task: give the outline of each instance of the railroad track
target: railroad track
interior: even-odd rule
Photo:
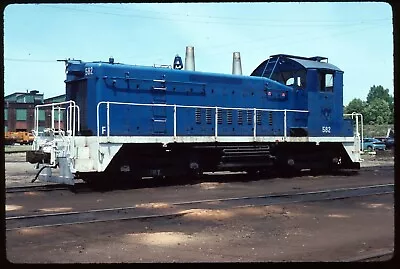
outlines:
[[[341,262],[374,262],[385,261],[390,260],[393,256],[394,252],[393,248],[392,250],[387,250],[383,251],[359,256],[344,260],[341,260]]]
[[[367,186],[348,188],[328,189],[316,191],[280,193],[257,196],[250,196],[213,199],[190,201],[183,201],[171,203],[151,203],[126,207],[99,209],[80,211],[43,214],[6,216],[6,231],[17,230],[15,229],[60,226],[78,224],[124,220],[169,217],[176,217],[191,213],[195,209],[219,209],[262,206],[291,203],[310,202],[341,199],[373,195],[392,194],[394,191],[394,184],[380,184]]]
[[[57,184],[37,185],[29,185],[25,186],[7,187],[6,189],[6,193],[30,192],[46,191],[65,190],[76,190],[85,188],[88,185],[85,183],[76,183],[76,184],[72,186],[63,184]]]
[[[90,185],[84,182],[79,182],[72,186],[61,184],[34,185],[11,187],[6,187],[6,193],[28,192],[37,191],[47,191],[64,190],[77,191],[90,189]],[[220,176],[224,176],[223,181],[229,181],[229,179],[234,180],[235,178],[250,177],[244,172],[236,172],[232,173],[220,172],[214,173],[204,173],[203,178],[214,178]],[[124,189],[131,187],[152,187],[163,186],[166,184],[160,184],[163,182],[157,181],[151,181],[150,179],[149,183],[144,181],[140,183],[146,183],[148,184],[140,185],[136,184],[140,182],[132,182],[132,184],[128,184],[119,186],[112,186],[108,187],[109,189],[116,188],[120,188]],[[366,167],[361,169],[361,172],[369,172],[377,170],[380,171],[389,171],[394,169],[393,166],[379,166],[375,167]],[[354,174],[355,172],[353,169],[348,171],[339,171],[334,174],[320,174],[326,176],[349,176]],[[271,177],[267,177],[260,175],[252,175],[249,179],[258,179],[256,180],[270,179]],[[300,177],[314,175],[309,171],[302,171],[296,176]],[[173,180],[166,182],[167,185],[171,185],[182,184],[182,182],[177,182]],[[102,186],[100,190],[107,189],[107,186]],[[275,176],[272,175],[272,178],[279,178],[279,175]],[[95,191],[97,186],[93,186],[92,190]]]
[[[36,191],[44,191],[63,190],[67,190],[68,188],[66,185],[62,184],[50,184],[48,185],[30,185],[26,186],[8,187],[6,189],[6,193],[29,192]]]

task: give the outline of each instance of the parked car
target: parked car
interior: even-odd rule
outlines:
[[[381,150],[385,150],[386,148],[386,147],[385,143],[375,138],[364,138],[363,141],[362,148],[363,152],[365,150],[372,151]]]
[[[385,143],[386,147],[386,149],[393,149],[394,147],[394,138],[392,137],[376,137],[374,138],[380,140],[380,141]]]
[[[385,140],[385,144],[387,149],[393,149],[395,145],[395,142],[393,137],[390,137]]]

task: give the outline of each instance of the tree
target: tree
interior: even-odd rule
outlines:
[[[348,105],[345,108],[343,113],[350,114],[354,112],[359,113],[363,113],[363,111],[366,105],[366,102],[358,98],[354,98],[354,99],[350,101]]]
[[[375,109],[375,111],[379,114],[374,114],[377,116],[370,120],[373,120],[377,125],[378,123],[383,121],[383,124],[389,123],[392,124],[394,123],[394,98],[393,96],[389,94],[389,89],[384,89],[381,85],[375,86],[374,84],[370,89],[370,90],[367,96],[367,103],[368,107],[373,106],[374,102],[374,100],[382,100],[386,101],[389,107],[389,114],[388,118],[386,115],[382,115],[379,113],[386,113],[386,111],[380,112],[381,111]],[[377,118],[379,117],[378,116],[383,116],[381,117]]]
[[[377,98],[371,101],[371,102],[367,104],[363,111],[364,123],[369,124],[387,124],[390,120],[392,115],[392,111],[390,109],[388,104],[385,100]]]
[[[393,104],[393,95],[392,97],[389,93],[389,89],[385,89],[380,85],[377,86],[373,85],[370,89],[370,90],[367,96],[367,103],[371,103],[373,100],[377,99],[381,99],[386,101],[389,105]]]
[[[364,124],[393,124],[394,120],[394,98],[389,94],[389,90],[384,88],[380,85],[377,86],[373,85],[368,93],[366,102],[358,98],[354,98],[344,109],[344,113],[349,114],[355,112],[363,114]]]

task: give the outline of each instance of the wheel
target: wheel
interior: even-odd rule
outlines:
[[[300,175],[300,169],[297,168],[292,166],[282,166],[279,171],[279,175],[285,178],[292,178]]]
[[[271,178],[275,176],[276,176],[276,171],[270,168],[266,169],[262,169],[258,171],[258,175],[261,179],[261,177],[266,178]]]
[[[374,150],[373,149],[372,146],[367,146],[367,150],[370,151]]]
[[[103,172],[101,173],[94,172],[96,173],[82,173],[79,177],[89,185],[92,189],[97,190],[106,190],[112,188],[115,183],[106,176],[108,175]]]
[[[247,172],[246,173],[250,176],[259,176],[259,170],[255,169],[249,169],[245,171]]]

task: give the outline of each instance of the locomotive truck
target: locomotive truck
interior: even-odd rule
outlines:
[[[328,62],[326,57],[303,57],[283,54],[273,55],[264,61],[249,75],[242,75],[240,53],[233,53],[233,74],[225,74],[195,71],[194,47],[186,47],[185,67],[180,56],[176,56],[172,65],[150,66],[129,65],[115,62],[111,57],[108,62],[98,61],[65,60],[66,70],[66,102],[38,105],[35,109],[35,139],[31,151],[26,152],[27,161],[37,165],[39,180],[69,184],[73,185],[76,178],[93,183],[101,179],[112,183],[120,177],[136,180],[146,177],[163,178],[170,176],[198,175],[203,172],[226,171],[244,171],[250,173],[268,173],[272,171],[294,172],[303,169],[321,170],[360,169],[360,160],[359,114],[353,113],[350,118],[343,115],[343,71]],[[57,118],[51,121],[53,125],[39,132],[38,111],[49,106],[64,113],[66,121],[65,130],[56,127]]]

